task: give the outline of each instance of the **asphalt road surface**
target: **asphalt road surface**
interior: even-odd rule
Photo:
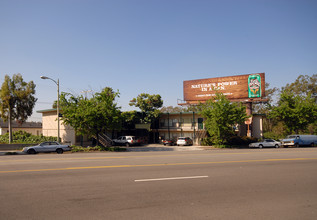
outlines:
[[[95,153],[79,153],[23,155],[7,156],[0,156],[0,219],[133,219],[182,219],[288,219],[317,219],[317,148],[259,149],[225,150],[145,152]]]

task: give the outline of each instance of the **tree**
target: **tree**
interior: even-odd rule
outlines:
[[[0,90],[0,114],[4,121],[8,121],[9,133],[9,143],[13,142],[12,141],[12,129],[11,124],[12,120],[16,120],[21,124],[26,121],[28,117],[32,115],[33,109],[37,100],[34,96],[35,92],[35,84],[31,81],[27,83],[24,81],[22,75],[18,73],[13,75],[12,80],[7,74]]]
[[[295,105],[291,104],[297,102],[296,106],[297,105],[304,100],[311,97],[317,101],[317,74],[315,74],[311,76],[306,75],[302,75],[298,76],[296,80],[292,83],[288,84],[280,89],[272,88],[274,89],[268,89],[266,86],[266,94],[268,99],[268,103],[261,106],[264,108],[258,108],[258,107],[262,105],[257,105],[257,109],[255,112],[266,114],[268,116],[263,121],[263,130],[265,131],[264,136],[272,138],[281,137],[292,132],[302,130],[304,133],[306,129],[311,133],[314,133],[315,130],[317,130],[317,123],[315,122],[309,123],[308,129],[304,124],[302,129],[293,123],[297,123],[304,118],[299,111],[299,109],[295,110]],[[278,92],[275,99],[279,101],[274,104],[272,101],[274,96]],[[284,112],[281,116],[278,112]],[[289,110],[286,110],[286,106],[288,106]],[[286,111],[289,111],[287,117]]]
[[[222,94],[217,93],[215,98],[209,100],[204,104],[201,105],[202,110],[201,115],[206,118],[205,125],[206,129],[212,140],[214,144],[219,145],[225,144],[234,133],[233,129],[234,125],[243,123],[248,117],[246,113],[246,107],[239,103],[232,103]]]
[[[202,110],[202,106],[205,104],[200,102],[196,105],[189,105],[184,108],[184,112],[201,112]]]
[[[298,133],[300,130],[305,131],[308,127],[308,125],[316,122],[317,118],[317,105],[314,98],[308,93],[305,97],[303,94],[294,96],[294,93],[288,89],[284,89],[280,95],[280,99],[277,106],[273,107],[273,108],[269,115],[270,118],[275,118],[281,121],[283,121],[286,127],[286,133],[289,134],[293,132]]]
[[[308,94],[313,95],[317,95],[317,74],[313,74],[312,76],[305,75],[301,75],[296,79],[294,83],[288,84],[286,86],[282,88],[282,92],[286,90],[292,91],[293,94],[303,96],[307,96]]]
[[[165,106],[163,107],[159,110],[163,113],[167,113],[165,112],[172,113],[176,113],[183,112],[184,109],[182,107],[176,106],[178,107],[169,106],[165,107]]]
[[[123,121],[123,127],[129,129],[127,130],[133,129],[135,128],[135,124],[139,122],[140,120],[140,113],[139,115],[137,111],[126,111],[121,113],[122,123]]]
[[[62,93],[60,99],[60,105],[63,117],[62,118],[64,123],[69,125],[73,127],[78,134],[85,135],[83,134],[91,135],[95,135],[97,139],[97,144],[99,144],[99,134],[108,130],[109,131],[116,128],[121,125],[120,115],[121,115],[119,108],[115,102],[115,98],[119,96],[119,92],[115,92],[109,87],[105,87],[100,93],[96,93],[92,98],[88,99],[82,96],[75,96],[68,93]]]
[[[158,117],[160,113],[159,108],[161,108],[163,104],[163,102],[160,95],[152,95],[144,93],[141,94],[136,97],[138,98],[133,98],[128,105],[133,106],[140,108],[141,111],[143,116],[142,115],[141,123],[149,123],[153,122],[154,119]]]

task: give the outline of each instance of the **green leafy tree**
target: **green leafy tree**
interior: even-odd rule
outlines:
[[[122,112],[121,115],[123,123],[123,127],[127,128],[128,129],[134,129],[136,122],[137,124],[140,120],[140,116],[137,111],[124,111],[126,112]]]
[[[288,84],[284,87],[282,88],[282,92],[286,90],[291,91],[295,95],[306,96],[309,94],[311,95],[317,95],[317,74],[313,74],[312,76],[305,75],[301,75],[296,79],[294,83]],[[317,97],[315,96],[315,99],[317,99]]]
[[[35,92],[35,84],[31,81],[27,83],[23,79],[22,74],[13,74],[12,80],[7,74],[0,90],[0,114],[3,119],[8,122],[9,132],[9,143],[13,142],[12,141],[12,129],[11,124],[12,120],[16,120],[21,123],[25,122],[28,117],[32,115],[33,109],[37,100],[34,96]]]
[[[163,107],[159,110],[163,113],[167,113],[165,112],[172,113],[177,113],[182,112],[185,110],[181,107],[177,106],[176,107],[170,106],[166,106],[168,107]]]
[[[216,94],[215,98],[209,100],[204,104],[201,105],[202,110],[201,113],[206,120],[205,125],[208,133],[212,139],[212,142],[217,145],[222,145],[228,142],[229,138],[235,134],[233,129],[234,125],[243,123],[248,117],[246,113],[246,107],[239,103],[232,103],[222,94]]]
[[[138,98],[133,98],[128,105],[138,107],[141,111],[142,112],[142,116],[141,123],[150,123],[159,116],[160,112],[159,108],[161,108],[163,104],[163,102],[160,95],[152,95],[144,93],[141,94],[136,97]]]
[[[269,118],[275,118],[281,121],[285,124],[286,128],[286,134],[289,134],[293,132],[305,131],[308,127],[308,125],[316,122],[317,118],[317,105],[314,98],[308,92],[307,96],[302,95],[298,95],[294,96],[294,93],[288,89],[284,89],[280,95],[280,99],[277,106],[273,107],[272,111],[270,113]]]
[[[62,93],[60,99],[60,105],[63,117],[62,118],[64,123],[71,126],[75,129],[78,134],[85,135],[83,134],[91,135],[95,135],[97,139],[97,144],[99,144],[99,134],[106,131],[110,131],[114,129],[118,129],[121,125],[121,116],[120,109],[115,102],[115,98],[119,96],[119,92],[115,92],[109,87],[105,87],[100,93],[96,93],[92,98],[88,99],[82,96],[75,96],[68,93]]]
[[[201,112],[203,108],[202,106],[204,106],[204,103],[199,103],[196,105],[189,105],[184,108],[184,112]]]
[[[317,84],[316,86],[317,78],[317,74],[310,76],[306,75],[302,75],[298,76],[296,80],[292,83],[288,84],[280,89],[275,88],[271,89],[266,86],[266,94],[268,99],[268,103],[262,104],[254,105],[257,109],[253,112],[265,114],[270,117],[264,118],[263,123],[264,137],[282,137],[290,133],[296,131],[289,128],[293,127],[289,124],[293,124],[292,119],[287,119],[288,117],[280,115],[277,112],[276,107],[278,107],[279,111],[282,111],[282,106],[279,105],[283,102],[283,107],[285,111],[287,105],[286,101],[294,98],[293,103],[296,98],[292,96],[297,96],[297,102],[302,99],[303,100],[311,97],[317,101]],[[311,133],[315,133],[317,129],[317,123],[312,122],[308,126],[307,130]],[[293,108],[292,114],[297,114],[294,109],[291,101],[289,107]],[[289,93],[289,99],[285,99],[285,93]],[[273,103],[274,99],[280,102]],[[270,114],[271,110],[274,109],[273,113],[275,114]],[[290,118],[295,118],[295,115],[294,115]],[[284,96],[283,100],[280,98]],[[303,116],[297,115],[301,118]],[[293,119],[296,121],[299,121],[297,119]],[[285,122],[288,124],[286,126]],[[302,129],[298,129],[298,131]]]

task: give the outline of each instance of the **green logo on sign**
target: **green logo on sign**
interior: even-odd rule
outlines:
[[[249,75],[248,80],[248,97],[250,98],[254,98],[261,97],[261,79],[260,75]]]

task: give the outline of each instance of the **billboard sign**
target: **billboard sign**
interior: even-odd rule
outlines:
[[[247,99],[262,98],[265,94],[265,73],[256,73],[254,74],[238,75],[234,76],[213,78],[193,80],[184,81],[183,83],[184,101],[205,101],[212,98],[217,92],[224,94],[227,98],[231,100],[238,99]]]

